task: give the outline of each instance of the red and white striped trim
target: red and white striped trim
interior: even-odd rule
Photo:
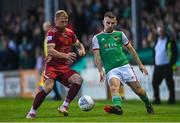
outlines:
[[[130,42],[128,42],[128,43],[123,46],[127,46]]]
[[[96,49],[92,49],[95,50],[99,50],[99,48],[94,48]]]

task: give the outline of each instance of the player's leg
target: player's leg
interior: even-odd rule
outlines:
[[[133,82],[127,82],[127,83],[131,88],[140,98],[144,103],[146,107],[147,111],[147,113],[152,114],[154,114],[154,111],[151,103],[149,99],[148,98],[147,94],[146,93],[139,83],[139,81],[135,81]]]
[[[160,104],[161,103],[160,96],[159,87],[163,79],[163,69],[160,67],[155,67],[154,71],[153,76],[152,84],[154,93],[154,100],[153,104]]]
[[[104,110],[109,113],[112,113],[120,115],[123,113],[122,108],[121,110],[122,104],[122,99],[119,93],[119,87],[121,86],[120,82],[121,84],[120,80],[114,77],[113,77],[109,80],[108,84],[109,82],[110,91],[112,96],[112,100],[113,106],[108,106],[110,105],[105,106]]]
[[[112,102],[114,106],[118,106],[122,107],[122,100],[120,95],[119,94],[119,88],[121,85],[119,79],[115,78],[111,78],[109,82],[110,91],[112,96]]]
[[[66,98],[63,104],[64,107],[68,108],[69,104],[75,97],[78,93],[81,87],[83,81],[82,77],[78,74],[73,74],[68,80],[69,83],[71,83],[71,86],[69,90]]]
[[[37,93],[33,102],[33,104],[29,112],[26,117],[26,118],[31,119],[35,118],[36,114],[36,111],[40,106],[46,97],[52,89],[54,85],[54,79],[46,79],[44,86],[44,89]]]
[[[169,92],[169,98],[168,103],[170,104],[174,104],[175,102],[175,88],[173,76],[173,71],[171,67],[172,66],[168,66],[164,69],[166,69],[165,72],[165,76],[166,82]]]
[[[121,82],[120,84],[119,91],[120,97],[121,95],[122,100],[125,100],[125,97],[124,86]]]
[[[53,89],[55,96],[54,94],[53,100],[61,100],[61,97],[58,90],[56,80],[54,83]]]
[[[67,95],[62,105],[62,107],[61,105],[58,109],[58,111],[64,114],[65,117],[66,115],[67,117],[68,113],[67,111],[70,103],[75,97],[78,93],[81,87],[83,80],[81,76],[74,71],[72,70],[70,71],[65,74],[63,79],[65,80],[60,80],[60,82],[62,81],[66,81],[66,84],[67,82],[69,86],[70,84],[68,93]]]

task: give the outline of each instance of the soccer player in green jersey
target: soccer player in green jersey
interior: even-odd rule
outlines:
[[[95,35],[92,40],[92,46],[94,55],[95,63],[98,69],[100,77],[100,83],[101,81],[102,83],[105,78],[105,74],[106,72],[106,79],[108,82],[110,89],[110,90],[112,97],[112,106],[107,104],[104,108],[105,112],[121,115],[123,114],[122,105],[122,100],[120,95],[119,94],[119,87],[122,85],[119,83],[126,83],[141,99],[145,104],[147,111],[147,113],[151,114],[155,114],[151,103],[148,98],[146,93],[140,85],[132,68],[129,63],[127,58],[123,51],[123,45],[126,47],[135,60],[136,62],[139,66],[140,71],[146,75],[148,75],[148,73],[146,69],[140,60],[135,50],[123,32],[119,31],[115,31],[114,28],[117,22],[116,18],[113,14],[112,12],[106,12],[103,20],[104,30],[98,34]],[[103,70],[103,65],[105,69],[105,72]]]

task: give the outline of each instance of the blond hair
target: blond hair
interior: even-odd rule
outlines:
[[[62,16],[68,18],[69,16],[65,10],[58,10],[57,12],[56,10],[55,17],[57,17]]]

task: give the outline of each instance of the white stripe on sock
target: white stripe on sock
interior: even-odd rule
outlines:
[[[66,98],[63,103],[63,106],[68,107],[69,103],[69,102],[66,101]]]
[[[33,105],[30,110],[30,113],[36,113],[36,110],[33,109]]]

